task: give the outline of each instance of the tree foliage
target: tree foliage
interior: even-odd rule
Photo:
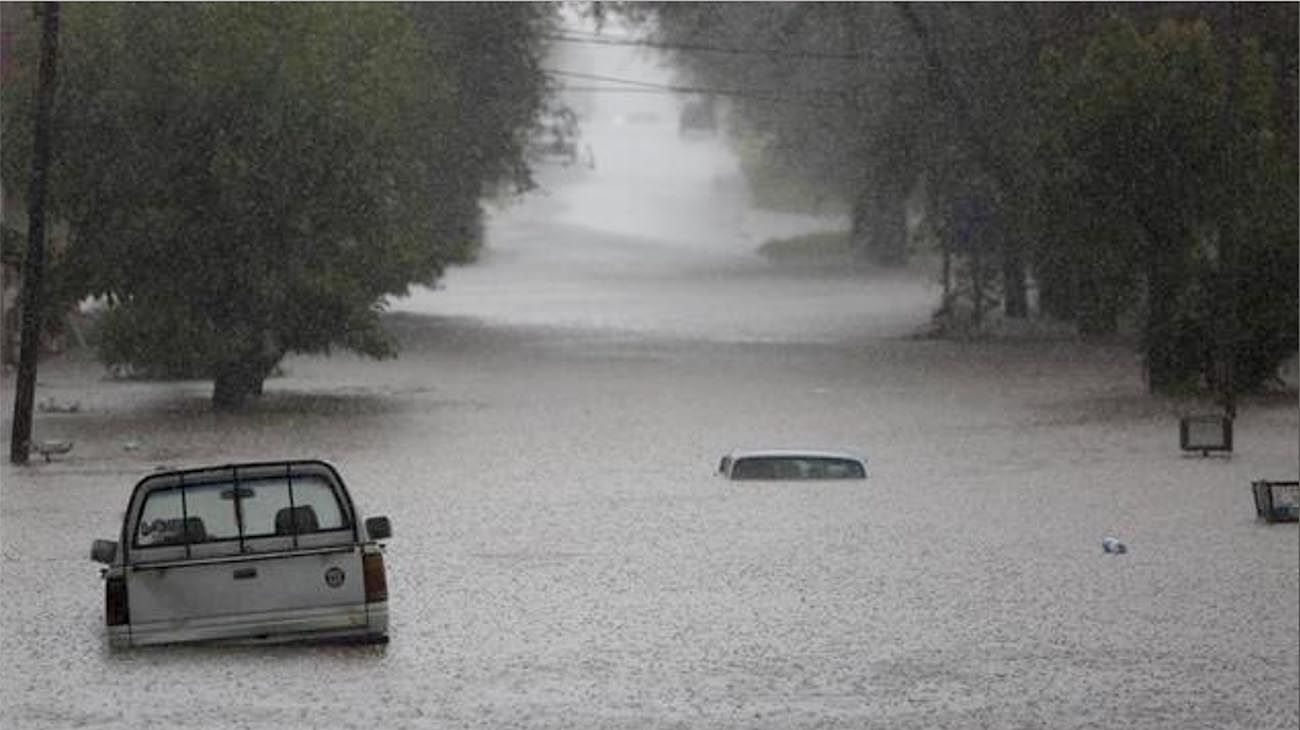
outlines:
[[[286,352],[324,352],[337,345],[381,358],[395,351],[378,320],[385,298],[437,277],[447,263],[470,259],[478,243],[479,198],[493,179],[527,180],[521,143],[543,94],[538,31],[549,18],[545,6],[345,4],[73,4],[65,12],[50,200],[50,213],[72,227],[68,267],[79,291],[108,300],[104,358],[154,372],[185,372],[215,379],[214,401],[231,406],[260,391],[262,381]],[[25,83],[7,83],[4,100],[5,186],[13,190],[25,174],[29,110]]]
[[[837,193],[853,209],[855,238],[876,261],[899,262],[908,254],[905,207],[921,193],[926,217],[944,252],[957,258],[958,288],[977,325],[988,300],[1010,317],[1028,316],[1032,281],[1043,312],[1077,323],[1083,333],[1114,332],[1126,318],[1139,320],[1152,389],[1179,388],[1197,380],[1216,387],[1229,371],[1241,387],[1261,384],[1296,347],[1296,10],[1294,5],[1166,4],[679,4],[652,6],[657,38],[677,48],[677,60],[701,83],[736,95],[733,106],[742,128],[759,137],[785,168]],[[948,297],[936,316],[949,321],[964,310]]]
[[[1052,213],[1045,220],[1040,268],[1050,276],[1075,279],[1072,297],[1086,323],[1098,329],[1112,328],[1119,304],[1141,302],[1148,375],[1154,389],[1167,389],[1222,376],[1222,367],[1230,367],[1244,386],[1258,386],[1296,346],[1296,211],[1295,161],[1286,154],[1270,74],[1257,42],[1244,41],[1233,64],[1204,21],[1168,22],[1147,34],[1128,21],[1116,20],[1073,59],[1054,54],[1045,59],[1046,111],[1043,154],[1053,172],[1043,192]]]
[[[917,68],[898,61],[915,53],[890,7],[875,4],[749,3],[665,4],[657,7],[655,26],[659,39],[688,48],[719,48],[719,52],[686,50],[675,54],[680,65],[705,87],[742,91],[732,101],[742,132],[759,141],[774,165],[841,199],[853,213],[855,241],[865,255],[889,264],[903,260],[905,243],[903,207],[917,173],[916,147],[926,130],[913,124],[921,97],[914,89]]]

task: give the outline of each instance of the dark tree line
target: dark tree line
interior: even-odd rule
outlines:
[[[1031,298],[1042,314],[1075,323],[1085,335],[1110,334],[1130,320],[1138,324],[1151,389],[1258,387],[1297,346],[1297,8],[1292,4],[663,3],[638,12],[696,83],[732,93],[736,133],[759,141],[769,158],[810,185],[833,191],[852,211],[852,239],[864,255],[882,264],[902,264],[927,238],[951,260],[955,281],[935,316],[942,328],[975,326],[994,307],[1010,318],[1031,316]],[[924,210],[921,229],[908,226],[908,210]]]
[[[262,382],[288,352],[323,352],[339,346],[380,358],[393,355],[393,344],[379,323],[385,298],[437,278],[447,264],[471,259],[478,248],[483,193],[502,182],[526,186],[525,142],[545,94],[541,38],[554,21],[552,6],[537,4],[152,3],[148,4],[69,4],[63,12],[48,213],[70,229],[68,246],[55,264],[57,289],[69,299],[100,295],[107,303],[100,354],[108,363],[151,374],[212,378],[216,405],[235,406],[261,393]],[[5,78],[3,103],[4,189],[18,192],[28,173],[34,68],[20,62]],[[14,59],[34,58],[34,33],[19,33]],[[20,30],[32,20],[16,8],[5,8],[6,29]]]

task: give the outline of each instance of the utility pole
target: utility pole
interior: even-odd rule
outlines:
[[[1226,193],[1230,196],[1226,224],[1221,230],[1219,248],[1218,301],[1213,308],[1219,312],[1215,344],[1217,365],[1222,371],[1216,374],[1225,414],[1229,420],[1235,420],[1237,409],[1234,367],[1239,330],[1237,299],[1239,282],[1237,269],[1239,238],[1243,229],[1239,207],[1239,196],[1235,187],[1231,186]],[[1239,93],[1239,77],[1243,69],[1240,14],[1236,3],[1226,3],[1226,32],[1229,49],[1227,72],[1227,86],[1223,114],[1223,174],[1231,180],[1239,131],[1235,116]]]
[[[21,346],[12,424],[10,461],[15,464],[26,464],[29,458],[37,364],[44,303],[42,293],[45,259],[45,202],[51,143],[51,120],[56,77],[59,7],[56,1],[36,5],[36,11],[42,18],[42,26],[32,167],[28,195],[28,245],[23,270]]]

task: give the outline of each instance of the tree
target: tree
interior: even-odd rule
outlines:
[[[1080,11],[992,5],[979,6],[854,4],[667,4],[656,12],[660,37],[687,49],[676,54],[681,64],[707,84],[744,91],[735,102],[743,122],[774,141],[770,148],[786,166],[813,184],[828,185],[851,207],[854,239],[871,258],[884,263],[899,264],[907,259],[906,209],[910,198],[924,189],[930,216],[951,217],[959,202],[977,193],[996,201],[997,240],[988,235],[986,259],[999,261],[1008,314],[1021,317],[1027,313],[1024,254],[1028,224],[1015,202],[1034,186],[1029,96],[1043,35],[1071,25]],[[710,52],[709,47],[741,51],[734,54]]]
[[[869,4],[761,3],[667,4],[656,6],[654,29],[659,39],[681,48],[674,57],[701,85],[736,92],[732,100],[742,131],[763,141],[762,149],[774,164],[819,190],[828,190],[846,204],[852,215],[853,241],[867,257],[885,264],[900,264],[906,259],[905,205],[918,177],[916,148],[927,129],[915,83],[916,66],[907,63],[912,47],[886,7]]]
[[[670,4],[654,6],[659,38],[678,48],[677,60],[703,83],[736,92],[735,110],[746,128],[757,130],[786,168],[835,190],[853,209],[854,236],[876,260],[899,261],[904,256],[902,213],[909,191],[924,190],[927,216],[956,260],[958,287],[976,320],[995,298],[1009,317],[1030,315],[1029,281],[1038,285],[1040,308],[1091,335],[1115,332],[1123,319],[1136,315],[1142,321],[1142,349],[1153,391],[1201,383],[1227,390],[1261,385],[1296,347],[1296,7],[1292,4],[923,4],[888,5],[742,4]],[[947,293],[937,316],[946,323],[957,309]]]
[[[558,20],[553,6],[543,3],[474,3],[410,3],[405,7],[415,29],[430,51],[429,64],[446,72],[452,81],[441,104],[451,111],[449,124],[439,130],[433,155],[437,155],[435,230],[452,245],[446,252],[450,262],[464,263],[474,259],[481,240],[482,200],[496,183],[505,183],[520,192],[534,186],[525,158],[528,136],[548,98],[547,80],[540,63],[545,53],[543,37]]]
[[[501,76],[536,65],[534,46],[525,46],[518,56],[486,59],[450,53],[458,26],[439,29],[429,10],[384,4],[72,5],[65,20],[62,82],[55,108],[58,151],[52,171],[51,210],[73,228],[69,266],[82,292],[104,296],[109,303],[102,354],[107,362],[167,373],[182,372],[214,379],[213,403],[233,407],[260,393],[263,380],[287,352],[327,352],[337,345],[376,357],[392,356],[395,348],[379,323],[385,297],[404,293],[411,282],[431,282],[448,262],[469,258],[477,243],[477,200],[487,180],[523,166],[515,135],[523,133],[541,95],[538,78],[521,74],[518,86],[532,92],[510,98],[513,115],[464,117],[474,100],[516,90],[469,80],[468,65],[498,62]],[[5,150],[19,151],[26,105],[5,96]],[[6,187],[25,160],[6,154]]]
[[[1296,162],[1287,154],[1270,74],[1257,43],[1246,42],[1237,65],[1227,64],[1219,42],[1205,22],[1167,22],[1146,35],[1129,21],[1117,19],[1076,58],[1050,57],[1044,70],[1048,93],[1043,153],[1053,174],[1043,194],[1053,213],[1047,219],[1041,261],[1044,270],[1073,272],[1080,308],[1102,326],[1109,325],[1119,307],[1136,299],[1143,307],[1143,345],[1149,386],[1157,391],[1215,382],[1223,368],[1239,374],[1241,387],[1258,387],[1296,347]]]

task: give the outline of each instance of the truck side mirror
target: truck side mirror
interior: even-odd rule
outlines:
[[[111,564],[115,559],[118,546],[116,541],[103,540],[97,539],[92,542],[91,559],[97,562],[105,564]]]
[[[365,519],[365,526],[367,534],[370,540],[381,540],[390,539],[392,535],[392,528],[388,517],[384,516],[378,516]]]

